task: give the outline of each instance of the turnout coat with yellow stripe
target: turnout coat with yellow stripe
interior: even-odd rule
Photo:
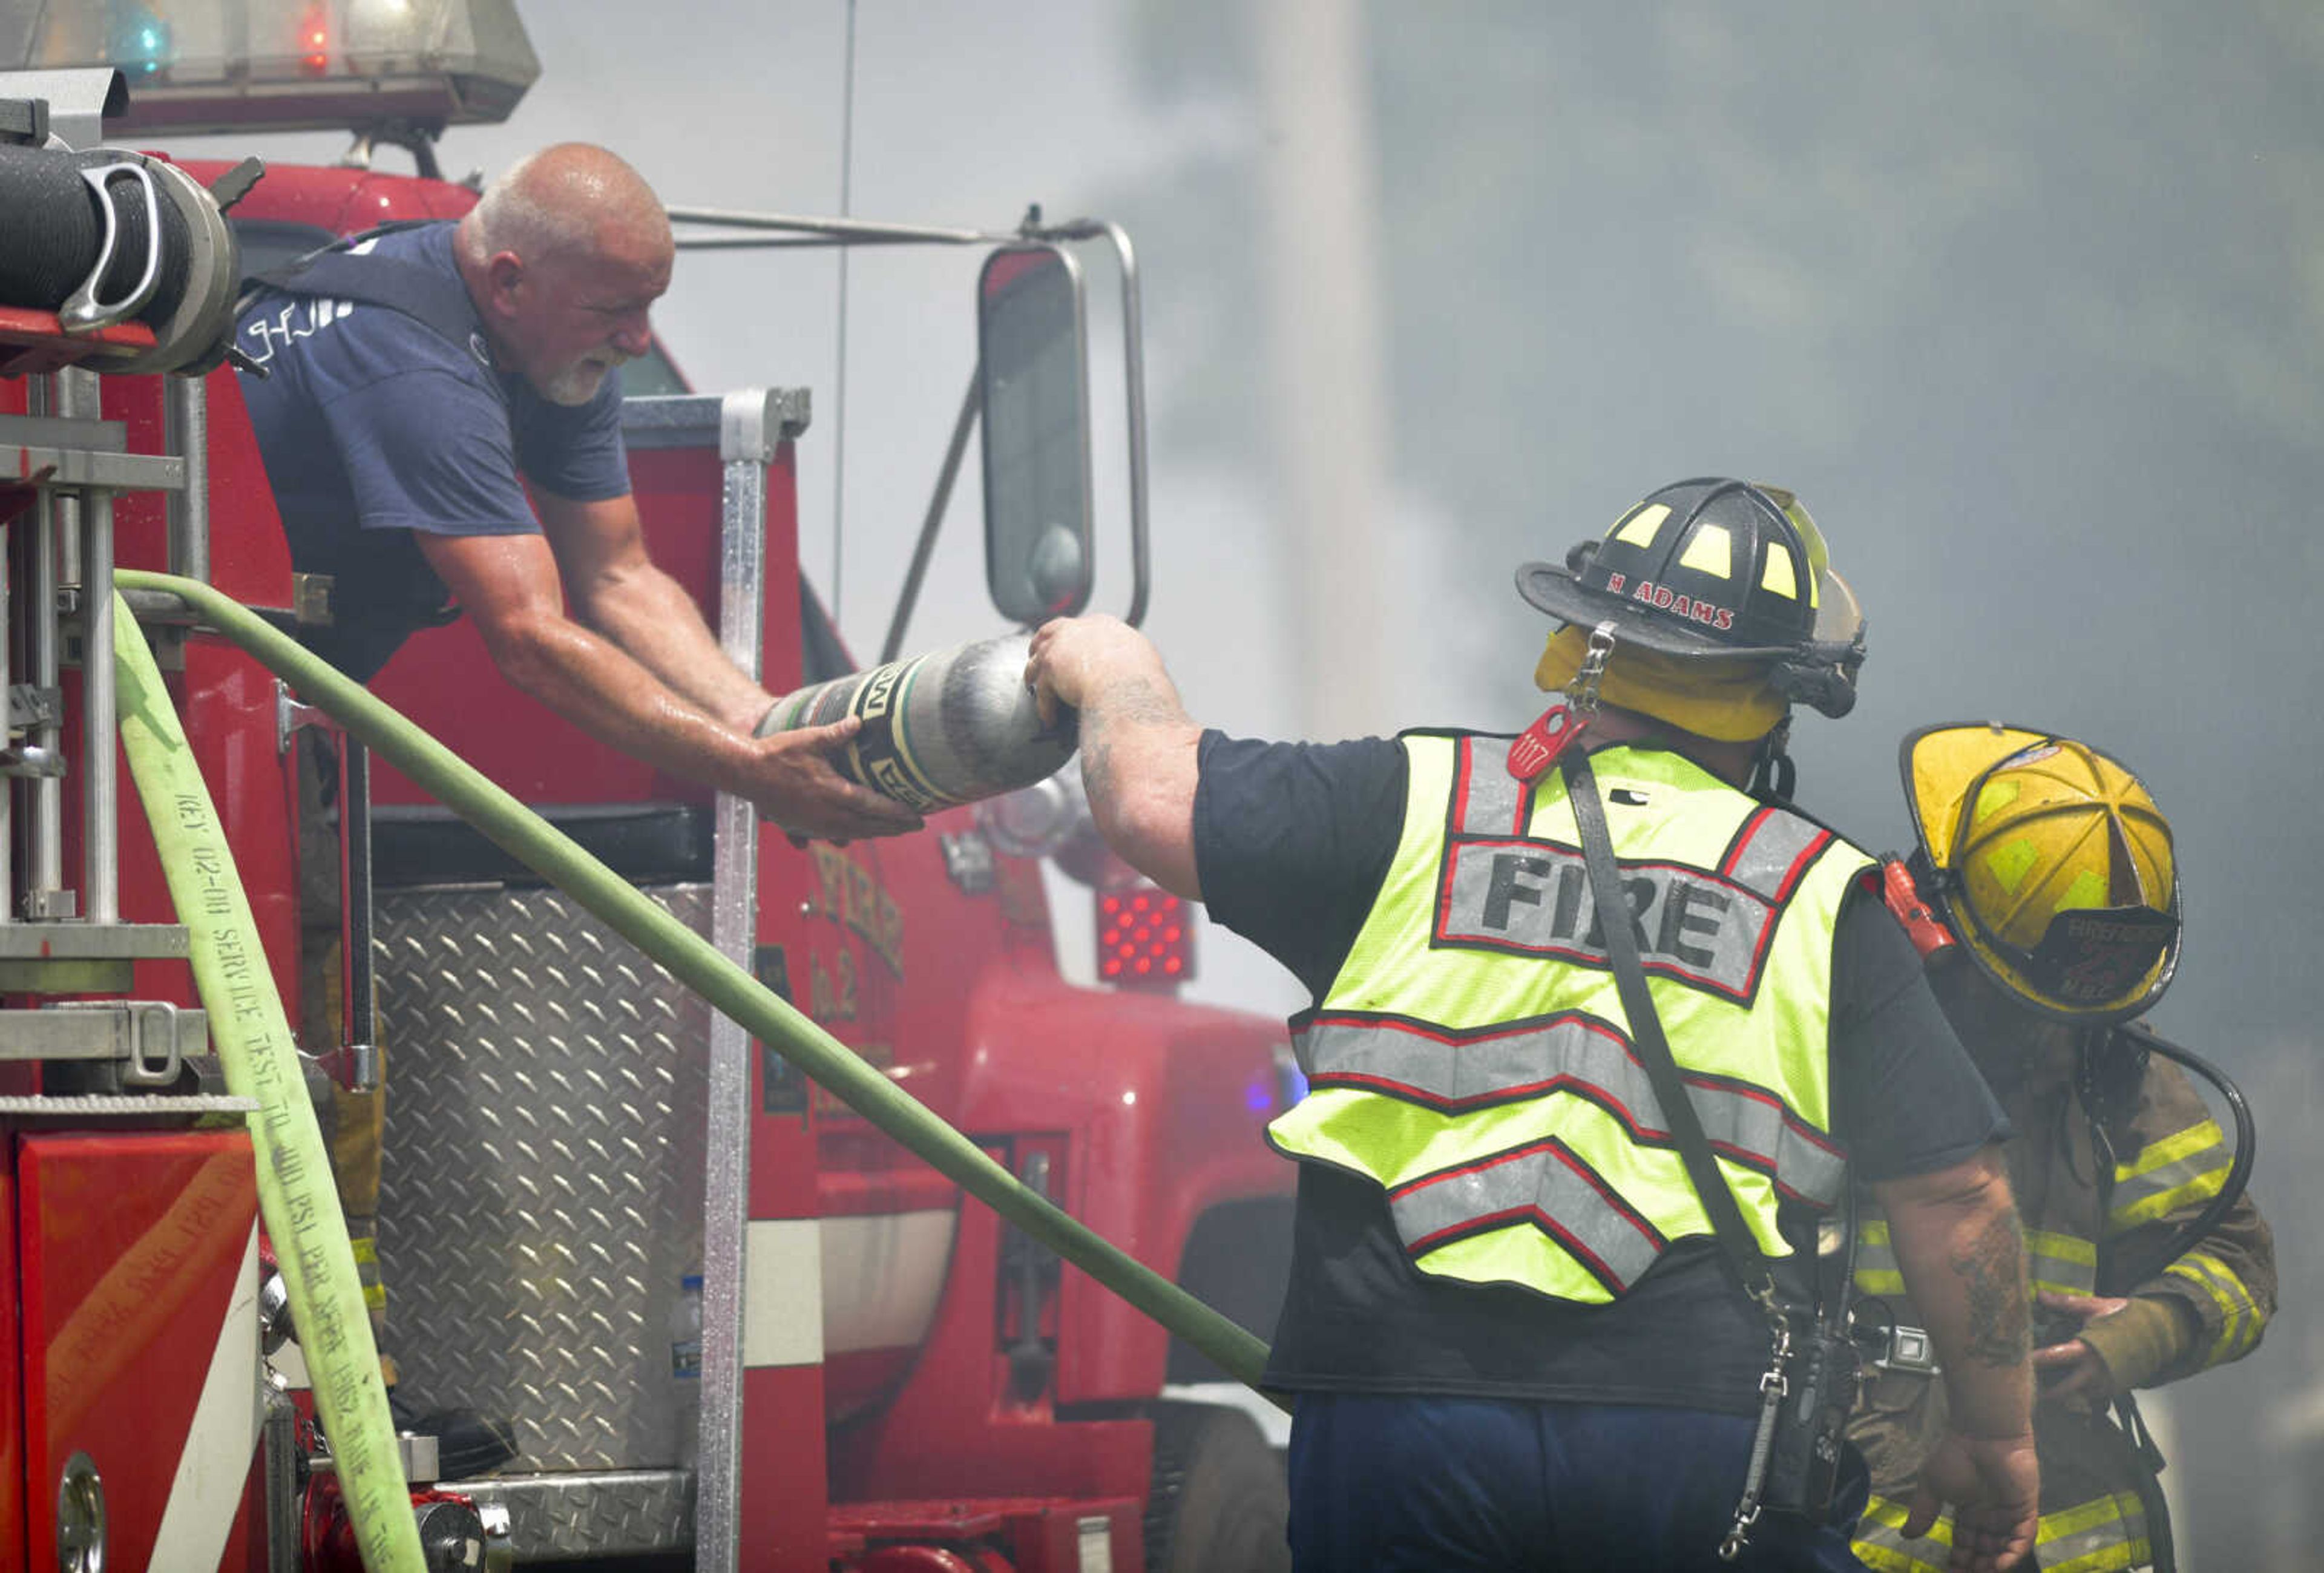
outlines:
[[[2121,1112],[2103,1122],[2111,1155],[2097,1151],[2064,1055],[2016,1087],[1997,1087],[2016,1137],[2005,1149],[2025,1234],[2031,1288],[2086,1296],[2098,1292],[2100,1250],[2126,1263],[2152,1262],[2156,1248],[2218,1195],[2232,1157],[2230,1143],[2179,1069],[2153,1058]],[[2276,1279],[2270,1231],[2247,1195],[2195,1246],[2130,1289],[2107,1284],[2106,1293],[2135,1297],[2132,1316],[2097,1326],[2089,1337],[2118,1376],[2137,1386],[2156,1386],[2240,1357],[2256,1346],[2275,1304]],[[2035,1561],[2050,1573],[2106,1573],[2147,1566],[2151,1557],[2139,1485],[2143,1472],[2127,1438],[2087,1406],[2042,1402],[2034,1416],[2043,1486]],[[1925,1539],[1905,1541],[1899,1532],[1914,1472],[1942,1435],[1944,1407],[1941,1377],[1894,1370],[1877,1371],[1851,1433],[1873,1467],[1874,1495],[1855,1550],[1876,1573],[1940,1573],[1949,1559],[1950,1518]],[[1904,1293],[1883,1219],[1868,1212],[1857,1266],[1857,1288],[1887,1301],[1903,1325],[1924,1325]],[[2139,1313],[2136,1300],[2167,1302],[2189,1314],[2172,1318]],[[2037,1317],[2037,1342],[2064,1342],[2070,1331],[2046,1332]],[[1995,1048],[1969,1040],[1972,1052],[1989,1059]]]

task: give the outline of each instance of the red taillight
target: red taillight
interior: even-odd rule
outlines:
[[[1098,973],[1102,980],[1134,985],[1175,985],[1194,976],[1194,924],[1182,899],[1150,886],[1100,893],[1096,904]]]

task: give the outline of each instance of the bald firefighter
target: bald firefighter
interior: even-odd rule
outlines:
[[[2249,1196],[2228,1192],[2235,1154],[2174,1057],[2185,1054],[2138,1024],[2174,976],[2181,940],[2178,873],[2171,828],[2142,782],[2109,755],[2069,738],[2015,726],[1933,726],[1906,739],[1903,766],[1918,845],[1908,864],[1887,869],[1891,894],[1928,957],[1931,981],[1948,1017],[2005,1106],[2016,1135],[2005,1150],[2025,1227],[2042,1386],[2034,1419],[2043,1489],[2031,1567],[2092,1573],[2172,1565],[2153,1444],[2123,1396],[2243,1357],[2256,1347],[2274,1306],[2276,1281],[2270,1232]],[[1921,1573],[1946,1565],[1949,1522],[1922,1538],[1904,1532],[1912,1480],[1944,1427],[1944,1388],[1882,1221],[1869,1217],[1856,1265],[1858,1289],[1885,1302],[1896,1324],[1851,1435],[1871,1461],[1875,1489],[1856,1550],[1878,1573]]]
[[[794,837],[865,837],[915,829],[918,817],[844,776],[832,762],[859,723],[759,736],[775,699],[725,655],[690,595],[650,559],[622,444],[620,366],[650,349],[650,310],[669,284],[675,245],[662,205],[638,172],[605,148],[572,142],[540,150],[507,171],[459,220],[391,226],[331,246],[260,281],[237,314],[246,373],[240,383],[296,571],[324,594],[327,612],[297,630],[309,647],[357,680],[370,681],[414,632],[466,615],[508,683],[601,741],[658,768],[742,797]],[[327,741],[307,733],[300,764],[302,1032],[309,1044],[339,1042],[340,914],[337,760]],[[335,1097],[334,1165],[374,1322],[385,1315],[375,1241],[384,1101],[376,1086]],[[447,1478],[495,1467],[515,1446],[507,1424],[456,1407],[413,1422],[440,1436]]]
[[[1106,617],[1053,622],[1037,634],[1028,674],[1042,704],[1078,707],[1084,778],[1099,829],[1126,860],[1276,956],[1314,996],[1290,1025],[1309,1091],[1268,1133],[1300,1166],[1291,1274],[1265,1384],[1297,1395],[1289,1459],[1290,1547],[1296,1573],[1857,1568],[1847,1534],[1866,1487],[1842,1441],[1853,1350],[1829,1351],[1815,1309],[1842,1297],[1816,1272],[1818,1223],[1844,1201],[1850,1163],[1885,1206],[1904,1276],[1924,1294],[1952,1405],[1914,1507],[1923,1524],[1949,1500],[1964,1525],[1952,1563],[1987,1572],[2031,1544],[2035,1489],[2023,1251],[1997,1150],[2003,1118],[1930,995],[1918,956],[1871,884],[1872,859],[1812,820],[1745,791],[1756,763],[1775,776],[1794,701],[1837,717],[1852,706],[1862,624],[1803,507],[1778,489],[1709,477],[1661,487],[1558,564],[1522,567],[1519,591],[1559,624],[1535,671],[1541,688],[1567,697],[1520,736],[1440,729],[1324,745],[1234,740],[1194,725],[1144,636]]]

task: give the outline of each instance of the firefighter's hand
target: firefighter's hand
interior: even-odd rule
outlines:
[[[2106,1361],[2089,1342],[2077,1335],[2080,1328],[2122,1311],[2129,1303],[2126,1299],[2087,1296],[2041,1291],[2035,1296],[2037,1308],[2077,1331],[2034,1348],[2031,1358],[2045,1401],[2076,1398],[2098,1405],[2112,1398],[2118,1387]]]
[[[1129,672],[1148,671],[1160,674],[1161,660],[1148,638],[1119,619],[1106,615],[1092,615],[1047,623],[1034,635],[1024,678],[1045,725],[1056,725],[1061,708],[1080,709],[1099,688]]]
[[[923,820],[909,810],[844,777],[832,762],[832,756],[844,748],[861,728],[861,718],[852,716],[828,726],[802,727],[753,739],[748,795],[760,817],[778,826],[798,842],[809,837],[836,841],[893,835],[920,828]]]
[[[2004,1439],[1972,1438],[1950,1430],[1920,1472],[1902,1531],[1906,1538],[1918,1538],[1932,1527],[1943,1504],[1951,1504],[1953,1517],[1951,1555],[1948,1565],[1953,1573],[1999,1573],[2033,1551],[2038,1518],[2039,1476],[2032,1432]]]

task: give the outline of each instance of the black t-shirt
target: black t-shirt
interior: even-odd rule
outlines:
[[[1379,1186],[1318,1164],[1301,1165],[1292,1272],[1266,1379],[1281,1389],[1515,1396],[1605,1402],[1652,1402],[1753,1413],[1768,1353],[1765,1322],[1741,1296],[1707,1239],[1674,1245],[1622,1299],[1605,1307],[1555,1300],[1514,1286],[1478,1286],[1427,1276],[1408,1262]],[[1193,829],[1198,875],[1210,915],[1283,962],[1321,1002],[1366,920],[1401,837],[1407,779],[1406,754],[1392,739],[1316,745],[1238,741],[1211,731],[1202,737]],[[1845,902],[1835,937],[1831,1032],[1833,1128],[1858,1180],[1875,1181],[1932,1171],[1963,1161],[2007,1130],[2001,1113],[1930,993],[1920,958],[1883,902],[1868,891]],[[1785,1271],[1800,1293],[1815,1222],[1806,1208],[1786,1206],[1779,1224],[1800,1250]]]

